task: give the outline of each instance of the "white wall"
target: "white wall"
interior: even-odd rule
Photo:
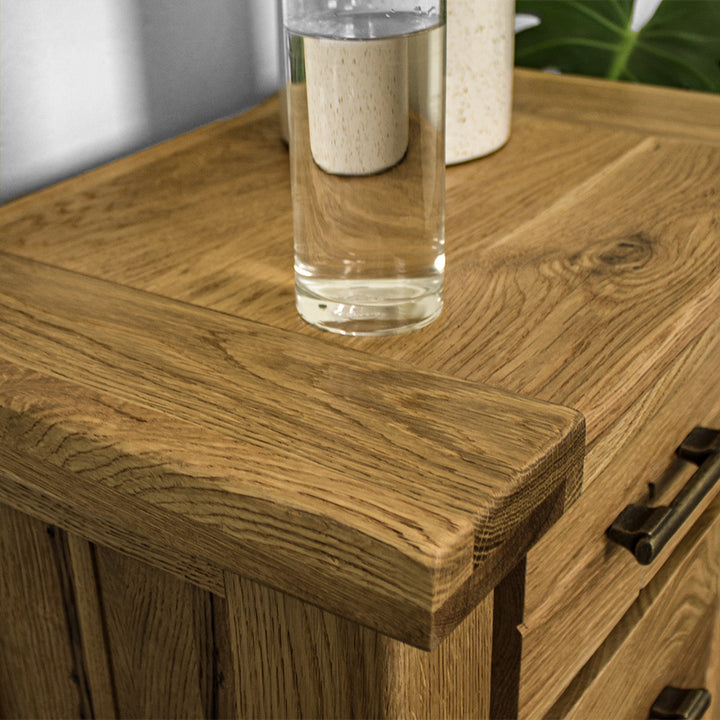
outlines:
[[[275,0],[0,0],[0,203],[57,180],[220,117],[234,114],[256,103],[274,91],[280,84],[278,12]]]

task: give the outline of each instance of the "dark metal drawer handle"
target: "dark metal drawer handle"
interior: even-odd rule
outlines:
[[[669,686],[663,690],[654,703],[650,711],[649,720],[700,720],[709,707],[711,702],[711,693],[706,689],[685,689]]]
[[[720,478],[720,431],[697,426],[687,437],[676,451],[677,455],[698,465],[698,469],[679,492],[669,506],[650,507],[637,504],[628,505],[620,514],[607,531],[607,536],[613,541],[629,549],[640,563],[646,565],[652,562],[669,540]]]

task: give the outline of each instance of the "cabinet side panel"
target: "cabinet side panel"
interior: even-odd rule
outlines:
[[[210,593],[109,549],[95,547],[96,565],[119,717],[159,717],[192,718],[217,717],[228,708],[224,678],[217,670],[225,665],[215,641],[216,615],[222,615],[224,601]]]
[[[0,718],[75,717],[88,713],[87,699],[81,690],[82,671],[77,666],[77,659],[67,618],[68,609],[60,575],[63,566],[57,562],[57,530],[6,506],[0,504]]]
[[[485,719],[490,717],[493,608],[493,594],[489,593],[451,634],[431,652],[425,652],[413,647],[390,641],[394,650],[402,660],[400,667],[404,671],[388,678],[388,694],[396,701],[395,712],[391,705],[387,717],[434,718],[446,718],[450,720],[461,718]]]
[[[226,589],[233,647],[239,716],[243,718],[424,718],[489,717],[492,616],[492,596],[484,600],[452,634],[432,652],[425,652],[322,610],[282,593],[232,574],[226,574]]]
[[[243,718],[309,718],[366,716],[379,717],[381,702],[358,709],[366,694],[377,700],[381,678],[372,675],[381,663],[378,658],[382,651],[375,633],[353,625],[306,603],[246,579],[227,574],[225,589],[230,619],[239,716]]]

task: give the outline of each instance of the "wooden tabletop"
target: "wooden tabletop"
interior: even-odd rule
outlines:
[[[223,595],[223,571],[238,572],[424,648],[433,646],[462,619],[578,494],[587,420],[587,448],[655,382],[662,370],[720,312],[720,97],[546,74],[516,71],[516,100],[511,142],[494,156],[447,169],[447,302],[441,318],[420,332],[389,338],[343,338],[306,325],[295,313],[289,175],[275,98],[237,118],[211,125],[0,208],[0,500],[101,543],[117,547]],[[587,478],[598,472],[589,455]]]

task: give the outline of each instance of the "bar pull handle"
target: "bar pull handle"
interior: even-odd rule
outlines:
[[[700,720],[711,704],[711,693],[706,689],[684,689],[671,686],[667,686],[656,699],[650,711],[649,720]]]
[[[630,550],[641,564],[646,565],[653,561],[672,536],[678,530],[720,478],[720,431],[696,426],[676,450],[677,455],[698,465],[698,469],[679,492],[669,506],[649,507],[645,505],[631,504],[624,509],[606,532],[609,539]]]

